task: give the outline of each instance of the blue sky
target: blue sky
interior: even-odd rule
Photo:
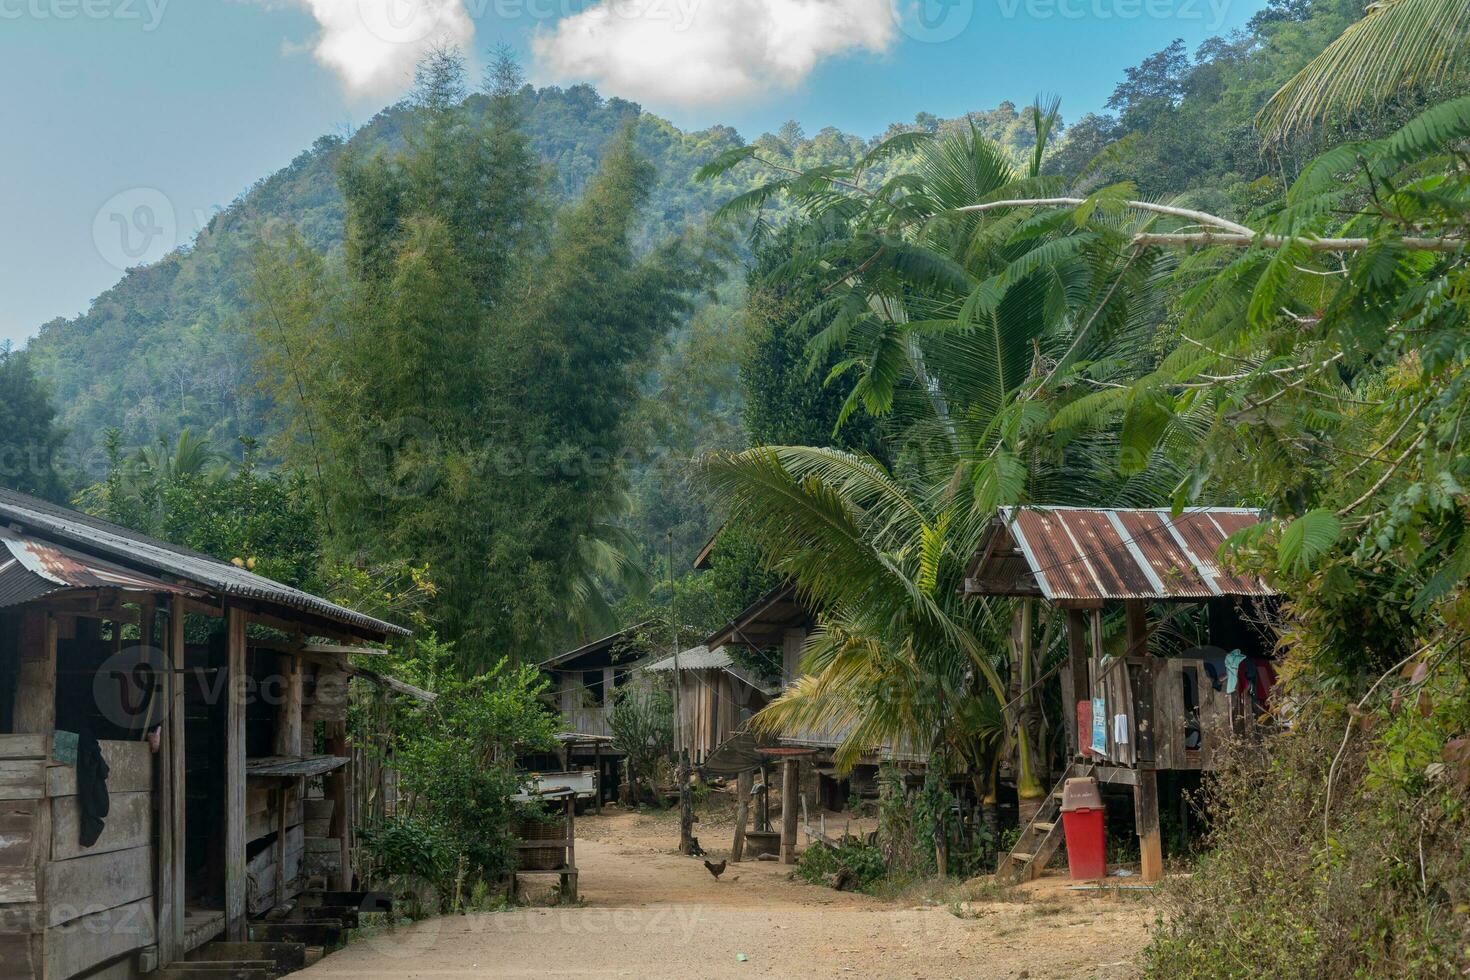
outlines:
[[[1061,95],[1066,119],[1099,109],[1126,68],[1180,36],[1192,48],[1206,37],[1242,26],[1264,0],[0,0],[0,186],[8,233],[0,236],[0,338],[21,342],[52,317],[77,315],[129,265],[153,259],[168,245],[189,240],[212,213],[326,133],[346,134],[404,93],[418,52],[434,42],[458,43],[478,58],[499,42],[513,46],[539,84],[592,81],[606,94],[632,98],[687,129],[727,123],[751,137],[795,118],[809,133],[829,124],[867,137],[925,110],[945,117],[1049,92]]]

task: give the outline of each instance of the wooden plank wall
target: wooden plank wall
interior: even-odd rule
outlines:
[[[155,942],[152,896],[152,761],[147,743],[106,741],[99,744],[111,771],[108,782],[111,807],[103,832],[92,847],[83,849],[79,842],[79,812],[74,768],[47,761],[48,740],[38,736],[0,736],[0,765],[12,777],[0,784],[0,978],[62,980]]]
[[[1170,658],[1162,661],[1156,676],[1154,707],[1156,722],[1156,769],[1212,770],[1220,745],[1231,737],[1230,697],[1222,691],[1215,691],[1205,671],[1203,660],[1191,658]],[[1201,737],[1198,749],[1189,749],[1185,743],[1191,722],[1198,724]],[[1188,709],[1184,694],[1187,675],[1191,688],[1197,692],[1197,710]]]

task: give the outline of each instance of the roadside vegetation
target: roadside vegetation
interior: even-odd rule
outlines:
[[[930,761],[922,787],[882,777],[877,838],[811,847],[799,868],[806,880],[882,893],[985,873],[1009,841],[1000,827],[1003,771],[1026,820],[1047,792],[1063,706],[1047,678],[1066,652],[1062,615],[1033,599],[976,601],[961,594],[967,562],[1000,506],[1251,506],[1266,516],[1222,557],[1269,580],[1286,598],[1270,623],[1281,682],[1273,737],[1235,751],[1196,801],[1211,819],[1189,879],[1173,884],[1144,966],[1153,976],[1459,976],[1470,970],[1470,847],[1463,829],[1470,797],[1470,262],[1470,8],[1460,0],[1339,0],[1272,0],[1244,31],[1190,53],[1172,44],[1129,71],[1102,114],[1067,123],[1052,98],[946,121],[923,115],[871,142],[791,128],[745,145],[725,132],[680,137],[627,104],[532,90],[504,58],[473,94],[459,58],[441,53],[424,64],[414,100],[379,119],[374,138],[324,144],[218,221],[217,236],[130,278],[78,324],[49,324],[30,351],[0,351],[0,446],[8,482],[414,627],[418,639],[392,652],[387,669],[438,694],[432,707],[395,707],[393,752],[410,804],[362,835],[372,874],[422,896],[425,911],[480,905],[511,860],[516,755],[548,749],[555,728],[534,663],[613,624],[649,622],[650,644],[695,642],[782,580],[823,612],[802,656],[803,676],[753,722],[762,733],[827,726],[847,733],[834,762],[845,769],[877,745],[905,745]],[[225,335],[224,322],[242,329],[193,359],[215,366],[248,347],[259,396],[211,402],[182,380],[176,394],[142,363],[113,390],[88,390],[69,359],[80,337],[104,354]],[[672,738],[666,699],[626,694],[617,732],[635,794],[649,795]],[[76,468],[59,459],[64,427],[111,417],[83,433],[102,457]],[[596,120],[596,151],[571,138],[548,153],[546,127],[570,129]],[[723,520],[709,573],[685,572],[688,557]],[[959,821],[949,773],[962,775],[979,812]],[[742,665],[769,679],[780,667],[770,651],[742,651]],[[1196,622],[1161,630],[1160,649],[1193,645]],[[1104,647],[1118,652],[1124,624],[1106,620]],[[47,381],[65,392],[65,420],[45,398]],[[356,731],[384,723],[356,707]]]

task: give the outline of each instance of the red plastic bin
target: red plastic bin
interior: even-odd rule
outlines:
[[[1068,779],[1064,786],[1061,810],[1068,857],[1069,871],[1072,879],[1093,879],[1105,877],[1107,872],[1106,857],[1105,815],[1096,778],[1090,777]]]

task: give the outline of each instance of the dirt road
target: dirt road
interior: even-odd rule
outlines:
[[[581,872],[581,905],[440,918],[363,938],[296,976],[314,980],[469,976],[516,977],[1103,977],[1129,977],[1153,911],[1135,900],[1086,896],[1067,890],[1061,879],[1044,879],[1029,888],[1021,901],[965,901],[953,894],[940,906],[889,903],[791,880],[790,869],[767,861],[736,864],[717,882],[697,860],[676,854],[677,828],[667,817],[614,813],[578,821],[577,861]],[[718,826],[699,825],[703,842],[728,839]]]

